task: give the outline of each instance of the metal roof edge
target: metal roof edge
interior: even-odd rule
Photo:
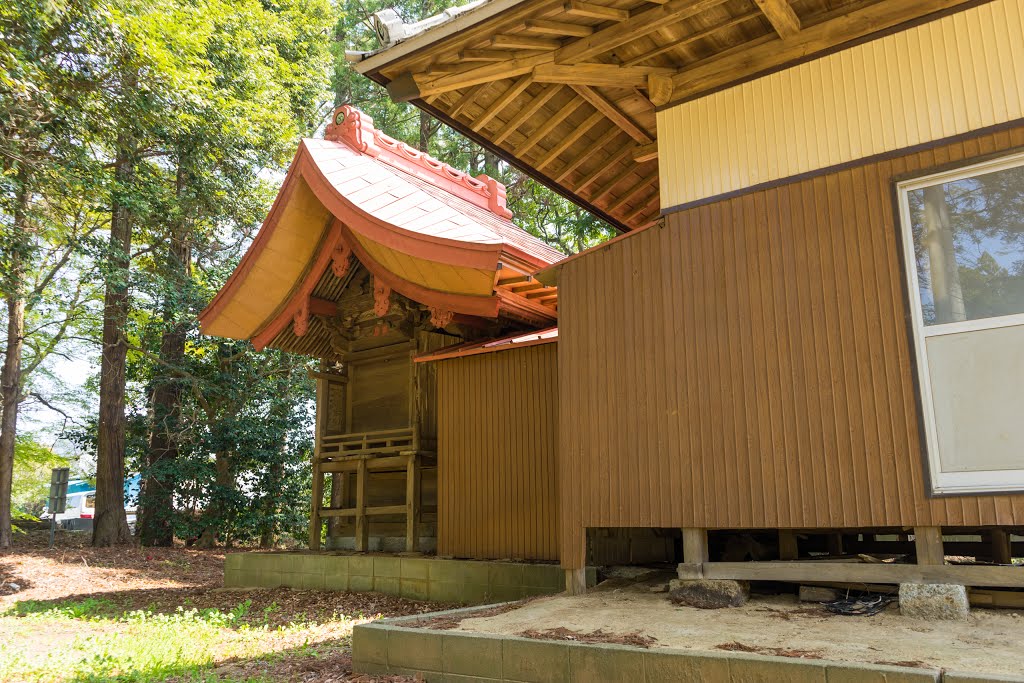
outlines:
[[[451,20],[430,28],[409,38],[366,55],[361,61],[353,63],[353,67],[362,75],[366,75],[410,54],[492,18],[514,7],[535,0],[489,0],[478,7],[457,15]]]

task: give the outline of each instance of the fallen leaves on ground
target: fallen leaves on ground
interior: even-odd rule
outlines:
[[[532,629],[516,634],[522,637],[546,640],[560,640],[587,643],[599,643],[628,645],[647,649],[658,642],[655,638],[635,632],[623,634],[612,633],[599,629],[586,633],[574,631],[563,627],[559,627],[541,631]]]

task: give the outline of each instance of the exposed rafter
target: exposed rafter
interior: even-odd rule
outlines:
[[[472,130],[479,131],[526,89],[532,82],[532,77],[526,74],[510,85],[508,89],[496,98],[481,114],[476,117],[470,125]]]
[[[801,23],[800,19],[790,5],[788,0],[753,0],[755,2],[781,38],[788,38],[800,32],[801,28]]]
[[[518,114],[511,118],[494,137],[495,144],[501,144],[524,123],[532,117],[560,91],[562,87],[558,85],[550,85]]]
[[[665,4],[630,16],[627,20],[599,31],[588,37],[582,38],[559,49],[554,57],[557,64],[573,64],[585,61],[618,46],[657,31],[669,23],[676,22],[700,14],[713,7],[723,4],[726,0],[672,0]]]
[[[572,87],[579,95],[640,144],[647,144],[653,141],[652,136],[618,108],[618,106],[600,93],[586,85],[577,85]]]
[[[537,169],[543,169],[556,159],[572,145],[598,123],[605,118],[603,114],[595,111],[583,122],[574,128],[570,134],[564,137],[552,147],[540,158],[536,162]]]

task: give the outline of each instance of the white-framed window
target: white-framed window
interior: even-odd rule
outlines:
[[[1024,491],[1024,152],[899,183],[900,222],[908,283],[931,487],[935,494]]]

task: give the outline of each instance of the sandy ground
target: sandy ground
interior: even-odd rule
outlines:
[[[456,630],[510,635],[566,629],[582,634],[598,631],[619,636],[649,636],[656,640],[650,646],[712,651],[733,650],[794,657],[939,668],[985,673],[1020,674],[1024,669],[1024,614],[1015,611],[974,609],[969,622],[930,622],[902,617],[894,605],[876,616],[836,616],[817,605],[797,602],[795,596],[755,596],[742,608],[707,610],[677,606],[668,601],[667,594],[622,589],[610,592],[594,592],[578,597],[558,596],[534,600],[517,609],[489,617],[463,620]]]

